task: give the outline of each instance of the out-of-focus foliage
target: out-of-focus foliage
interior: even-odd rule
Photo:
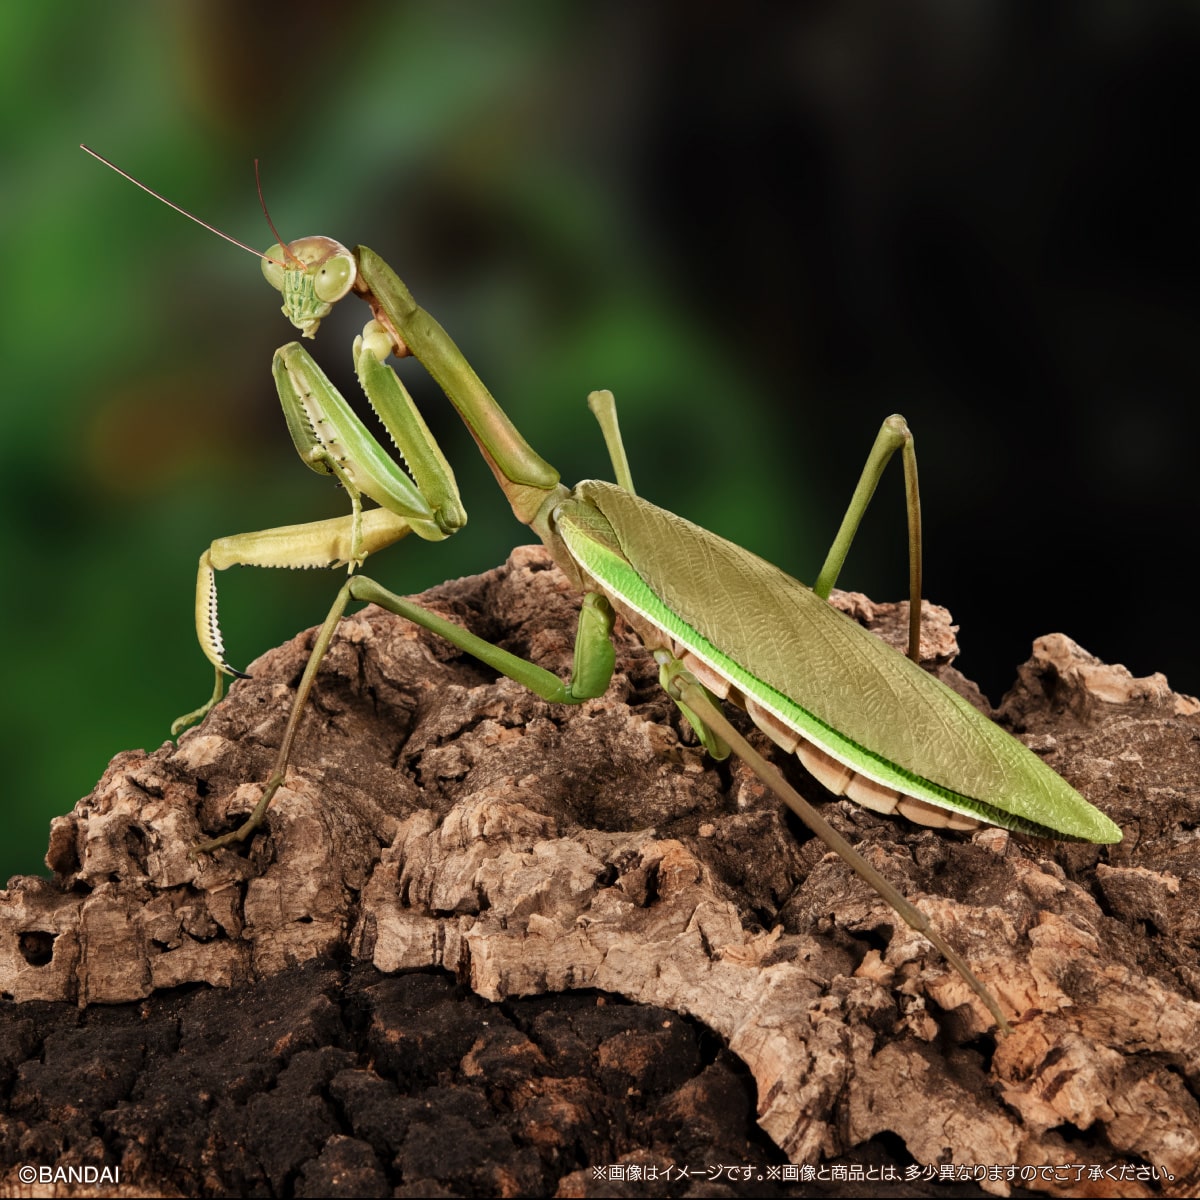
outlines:
[[[271,351],[292,335],[254,261],[138,192],[75,149],[85,140],[176,200],[253,245],[272,242],[256,205],[251,160],[259,156],[272,217],[287,238],[319,232],[378,249],[448,328],[534,445],[572,480],[609,471],[584,399],[591,387],[614,388],[640,491],[809,578],[816,570],[880,419],[899,408],[918,432],[929,533],[929,587],[968,627],[966,667],[997,692],[1035,634],[1061,627],[1098,653],[1196,690],[1200,673],[1162,616],[1139,611],[1135,580],[1171,575],[1181,539],[1194,544],[1196,415],[1197,202],[1188,162],[1197,106],[1198,29],[1193,5],[1159,3],[1034,6],[840,3],[775,7],[732,18],[726,5],[435,4],[175,2],[0,6],[3,275],[3,603],[4,872],[38,870],[48,819],[89,789],[111,753],[164,738],[171,719],[205,697],[210,677],[190,631],[195,558],[213,536],[341,513],[345,500],[295,460],[269,379]],[[403,545],[372,563],[371,572],[403,592],[495,564],[522,535],[443,400],[417,387],[461,480],[469,528],[444,546]],[[241,663],[324,615],[335,581],[318,573],[240,572],[221,582],[230,656]],[[845,585],[902,594],[904,556],[898,482],[848,563]],[[344,311],[320,333],[316,353],[350,390],[349,344],[364,311]]]

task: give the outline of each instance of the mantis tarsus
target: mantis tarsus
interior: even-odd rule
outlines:
[[[640,635],[660,667],[660,682],[710,753],[720,758],[732,751],[961,973],[1005,1033],[1009,1027],[999,1003],[936,929],[846,842],[727,721],[717,699],[732,699],[779,746],[795,755],[824,786],[879,812],[902,814],[923,824],[970,830],[985,822],[1028,834],[1105,843],[1119,841],[1122,832],[1031,752],[916,664],[921,604],[920,516],[913,437],[898,414],[885,419],[816,584],[808,588],[747,551],[635,496],[611,392],[592,392],[588,402],[601,427],[618,482],[586,481],[571,489],[524,440],[449,337],[381,258],[363,245],[352,251],[326,237],[275,244],[261,259],[265,276],[284,297],[283,312],[310,339],[335,302],[355,292],[369,304],[373,316],[354,345],[354,362],[364,392],[403,456],[409,475],[373,438],[298,341],[276,350],[272,369],[292,439],[304,463],[342,484],[352,504],[349,516],[218,539],[200,558],[196,606],[198,639],[217,676],[211,700],[174,724],[173,734],[204,716],[222,696],[224,675],[238,675],[226,662],[217,621],[215,571],[228,566],[349,566],[349,574],[319,631],[296,695],[273,772],[253,813],[241,826],[194,848],[207,854],[242,841],[261,825],[275,791],[283,783],[300,718],[339,620],[351,600],[371,601],[432,631],[551,702],[573,704],[605,693],[615,662],[610,633],[617,613]],[[389,591],[357,571],[367,557],[412,532],[431,541],[448,537],[466,522],[453,473],[396,373],[385,359],[416,356],[461,415],[519,521],[538,535],[567,577],[583,593],[572,674],[567,682]],[[886,463],[899,451],[904,465],[909,524],[910,598],[909,659],[885,646],[826,602]]]

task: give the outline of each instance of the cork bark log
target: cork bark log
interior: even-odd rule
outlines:
[[[617,672],[606,695],[575,708],[550,705],[410,624],[370,607],[343,621],[302,727],[288,781],[247,850],[190,858],[190,845],[227,828],[253,808],[277,747],[313,632],[264,655],[201,727],[156,750],[118,754],[93,793],[52,824],[47,862],[55,878],[16,877],[0,897],[0,989],[7,1000],[115,1005],[193,983],[240,988],[334,953],[387,972],[442,966],[487,1001],[591,988],[695,1018],[717,1034],[754,1076],[759,1125],[794,1163],[825,1161],[884,1138],[921,1164],[1084,1164],[1114,1171],[1091,1194],[1192,1194],[1200,1183],[1200,703],[1171,692],[1162,675],[1136,680],[1057,634],[1039,639],[997,715],[1125,831],[1118,847],[1040,842],[991,829],[968,835],[928,830],[829,800],[824,813],[958,945],[1013,1018],[1014,1034],[1001,1040],[962,980],[736,761],[707,760],[657,684],[656,666],[619,624]],[[490,639],[565,675],[570,669],[577,599],[540,548],[520,547],[502,568],[431,590],[422,602]],[[958,648],[945,610],[930,612],[922,647],[947,682],[986,704],[950,664]],[[839,603],[884,636],[903,638],[904,610],[848,594]],[[783,764],[792,781],[813,801],[829,799],[795,762]],[[1057,1195],[1088,1190],[1039,1176],[1023,1186]],[[1007,1195],[1010,1184],[994,1178],[983,1189]]]

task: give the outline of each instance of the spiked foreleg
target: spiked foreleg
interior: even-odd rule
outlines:
[[[196,636],[206,657],[216,670],[213,696],[199,708],[178,718],[170,727],[173,736],[204,717],[222,697],[224,676],[247,677],[227,663],[218,617],[216,572],[235,565],[282,568],[335,567],[353,561],[359,549],[364,554],[376,552],[403,538],[411,529],[407,520],[383,508],[362,512],[361,523],[355,515],[219,538],[199,558],[195,606]]]

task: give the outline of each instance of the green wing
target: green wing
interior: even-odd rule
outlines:
[[[797,581],[755,555],[609,483],[586,480],[557,511],[558,528],[572,554],[620,607],[631,607],[676,639],[797,731],[861,773],[933,803],[971,813],[992,823],[1037,833],[1102,842],[1120,841],[1120,830],[1038,758],[945,685],[881,642]]]

